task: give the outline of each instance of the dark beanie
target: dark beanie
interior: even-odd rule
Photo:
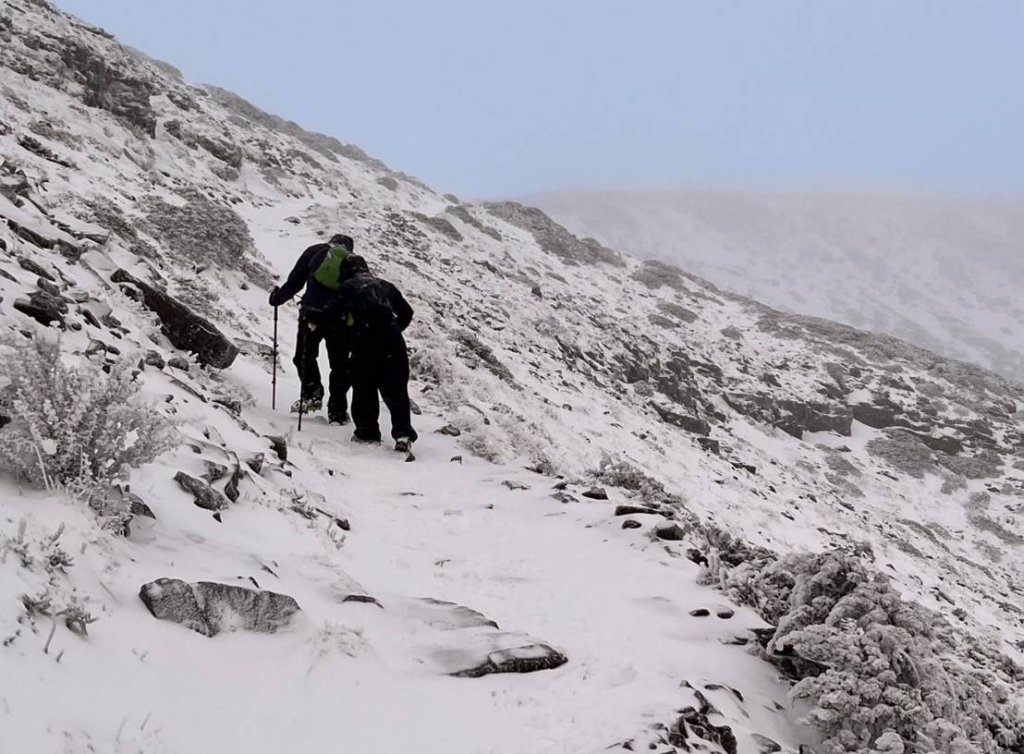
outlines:
[[[361,273],[369,273],[369,268],[365,259],[360,255],[352,254],[343,261],[340,271],[340,278],[347,279]]]
[[[354,249],[354,241],[350,236],[343,234],[336,234],[330,238],[329,243],[331,246],[338,245],[345,247],[348,251],[352,252]]]

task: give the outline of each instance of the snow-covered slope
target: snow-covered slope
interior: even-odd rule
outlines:
[[[67,362],[138,371],[144,394],[179,425],[182,447],[133,472],[131,489],[157,516],[132,520],[129,537],[112,535],[83,505],[0,476],[0,751],[494,752],[689,751],[795,751],[858,715],[826,706],[869,698],[874,677],[894,687],[869,703],[870,733],[845,749],[898,751],[890,726],[920,751],[1022,751],[1024,727],[1016,707],[1021,681],[1024,462],[1020,388],[986,371],[830,322],[785,315],[663,264],[644,262],[578,239],[537,211],[513,204],[463,205],[331,138],[312,134],[220,90],[187,85],[175,73],[37,0],[6,0],[0,18],[0,329],[13,339],[60,337]],[[339,230],[352,234],[374,268],[404,290],[418,312],[410,333],[420,440],[414,464],[384,448],[352,447],[345,431],[310,418],[300,435],[282,409],[298,392],[291,368],[278,374],[278,411],[269,408],[271,319],[266,290],[307,244]],[[181,586],[198,600],[269,600],[283,613],[229,607],[188,627],[155,618],[140,598],[161,599]],[[899,672],[866,665],[872,683],[824,699],[805,682],[791,698],[792,679],[842,683],[854,655],[822,654],[821,646],[841,640],[869,649],[878,640]],[[241,353],[218,340],[188,357],[146,286],[162,290],[221,329]],[[202,510],[174,481],[179,472],[211,480],[220,511]],[[282,308],[281,355],[293,352],[295,308]],[[66,628],[67,609],[96,618],[83,638]],[[295,599],[256,597],[230,587],[269,590]],[[479,668],[538,672],[452,676]],[[37,319],[65,322],[43,331]]]
[[[536,196],[530,200],[573,231],[635,255],[675,263],[731,291],[744,294],[785,311],[828,318],[860,328],[891,335],[954,358],[969,360],[1024,383],[1024,310],[1018,293],[1024,278],[1024,200],[927,199],[885,195],[769,193],[703,190],[564,191]]]

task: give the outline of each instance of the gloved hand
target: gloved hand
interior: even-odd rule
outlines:
[[[275,286],[271,292],[269,298],[269,304],[274,307],[280,306],[288,300],[284,298],[280,290],[279,286]]]

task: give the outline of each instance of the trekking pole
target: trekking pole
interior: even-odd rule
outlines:
[[[300,369],[300,389],[298,419],[298,426],[297,431],[301,432],[304,409],[304,402],[303,393],[305,390],[306,366],[306,351],[308,339],[307,328],[307,323],[300,320],[300,340],[299,347],[301,368]]]
[[[272,410],[276,410],[276,388],[277,378],[278,330],[278,307],[274,305],[273,333],[272,370]]]

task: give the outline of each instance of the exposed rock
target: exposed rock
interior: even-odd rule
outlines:
[[[18,258],[19,266],[28,271],[50,282],[56,282],[57,278],[48,270],[33,260],[27,257],[22,256]]]
[[[560,258],[568,264],[607,264],[621,267],[625,265],[620,255],[602,245],[593,239],[579,239],[538,209],[513,202],[500,202],[496,203],[485,203],[484,207],[492,214],[518,227],[530,232],[543,250]]]
[[[474,678],[494,673],[526,673],[557,668],[568,661],[565,655],[544,644],[535,644],[504,650],[489,653],[480,663],[469,668],[451,673],[452,676]]]
[[[194,504],[201,508],[212,511],[219,511],[228,507],[228,500],[219,492],[201,480],[190,476],[181,471],[175,474],[174,479],[182,489],[194,495]]]
[[[679,323],[676,321],[657,314],[648,314],[648,319],[650,323],[658,327],[661,327],[667,329],[675,329],[679,327]]]
[[[691,734],[704,740],[718,745],[728,754],[737,754],[738,748],[737,739],[729,726],[717,726],[711,723],[708,718],[711,709],[704,709],[707,702],[703,702],[701,711],[691,707],[684,709],[675,724],[670,730],[669,743],[685,750],[693,750],[693,744],[688,742]]]
[[[706,567],[709,565],[708,558],[699,550],[695,548],[689,548],[686,554],[687,559],[696,564]]]
[[[439,232],[454,241],[459,242],[463,241],[463,236],[454,226],[450,221],[442,217],[433,217],[425,215],[421,213],[413,213],[417,220]]]
[[[157,369],[162,370],[166,367],[166,363],[163,357],[157,352],[153,350],[148,350],[144,357],[144,363],[149,366],[153,366]]]
[[[706,437],[698,437],[697,441],[702,450],[711,453],[715,455],[719,455],[721,450],[720,441]]]
[[[217,396],[212,399],[212,403],[222,406],[235,416],[239,416],[241,414],[243,406],[241,401],[237,399],[225,396]]]
[[[964,446],[962,441],[955,437],[947,435],[930,435],[922,433],[912,433],[925,445],[933,450],[941,452],[950,455],[956,455],[963,451]]]
[[[592,487],[580,493],[583,497],[594,500],[608,500],[608,493],[603,487]]]
[[[350,594],[345,596],[342,602],[343,604],[348,603],[371,604],[381,609],[385,609],[378,599],[370,595],[364,594]]]
[[[18,142],[20,146],[42,158],[59,165],[66,167],[73,168],[74,164],[67,160],[58,157],[55,153],[33,137],[26,134],[19,137]]]
[[[754,741],[757,746],[758,754],[773,754],[782,751],[782,746],[773,740],[760,734],[755,733],[751,735]]]
[[[710,424],[706,421],[698,417],[682,414],[663,407],[655,402],[651,402],[650,405],[659,416],[663,422],[678,427],[694,434],[703,435],[707,435],[710,431]]]
[[[87,106],[102,109],[138,128],[151,137],[156,134],[156,116],[150,104],[151,86],[148,82],[131,76],[107,63],[95,49],[68,39],[62,51],[61,60],[83,87],[83,101]]]
[[[657,308],[662,312],[676,319],[686,323],[692,323],[698,319],[698,315],[694,312],[680,305],[670,302],[666,302],[662,301],[657,304]]]
[[[464,206],[456,204],[456,205],[447,207],[445,212],[455,217],[484,234],[489,236],[500,242],[503,237],[498,230],[481,222]]]
[[[798,439],[802,439],[804,432],[832,431],[844,436],[851,434],[854,415],[846,405],[811,402],[804,402],[788,399],[778,399],[767,393],[756,394],[729,392],[722,395],[726,402],[735,411],[751,418],[774,426]]]
[[[738,461],[730,461],[730,464],[734,469],[741,470],[753,475],[756,475],[757,471],[756,467],[750,464],[744,462]]]
[[[278,457],[280,461],[284,462],[287,461],[288,455],[288,449],[287,442],[284,437],[278,436],[266,436],[270,443],[272,449]]]
[[[638,515],[647,514],[664,515],[662,511],[652,507],[628,505],[617,505],[614,514],[615,516]]]
[[[139,597],[157,619],[178,623],[210,638],[224,631],[246,630],[263,633],[273,633],[289,624],[293,615],[301,609],[292,597],[278,593],[210,582],[187,583],[176,579],[162,578],[141,587]]]
[[[680,541],[684,539],[686,534],[685,530],[677,523],[670,521],[660,521],[655,528],[655,535],[661,539],[671,541]]]
[[[459,437],[462,433],[460,429],[450,424],[448,424],[435,431],[439,434],[445,435],[453,437]]]
[[[878,429],[894,426],[897,413],[896,408],[888,406],[883,406],[865,403],[859,403],[852,406],[852,410],[853,418],[862,423],[870,427]]]
[[[637,529],[642,527],[641,523],[635,520],[631,519],[625,519],[622,524],[622,529]]]
[[[35,290],[26,298],[19,298],[15,300],[13,307],[45,326],[55,323],[63,327],[65,323],[64,314],[67,310],[67,305],[60,299],[42,290]]]
[[[129,503],[129,512],[134,516],[156,519],[155,513],[152,510],[139,496],[132,493],[125,493]]]
[[[235,144],[225,139],[220,139],[197,133],[194,137],[197,144],[214,157],[236,170],[242,167],[244,156],[242,149]]]
[[[398,187],[398,183],[396,179],[390,176],[383,176],[377,179],[377,183],[382,186],[392,191],[397,191]]]
[[[254,473],[258,475],[261,473],[265,463],[265,453],[256,453],[249,456],[245,459],[245,463]]]
[[[204,463],[205,470],[201,476],[207,483],[212,484],[227,476],[230,470],[227,466],[207,460]]]
[[[239,463],[235,467],[229,480],[225,485],[224,490],[224,495],[232,502],[237,502],[240,496],[239,486],[245,472]]]
[[[667,263],[655,260],[645,260],[633,274],[632,278],[654,291],[663,286],[679,291],[686,291],[685,279],[681,269]]]
[[[110,277],[113,282],[131,284],[142,292],[144,304],[161,319],[161,330],[175,346],[195,353],[200,362],[206,365],[222,369],[230,366],[238,353],[238,348],[211,323],[169,295],[134,277],[121,268]]]

